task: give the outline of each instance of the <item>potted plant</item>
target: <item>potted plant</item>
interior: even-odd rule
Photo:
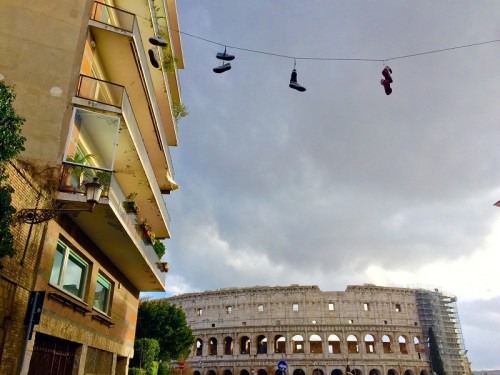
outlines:
[[[138,221],[138,225],[141,231],[142,237],[145,241],[151,245],[155,243],[156,239],[155,234],[152,230],[151,226],[148,224],[146,219],[139,219]]]
[[[155,240],[153,247],[160,260],[166,252],[166,248],[163,242],[159,241],[160,240]]]
[[[139,213],[139,207],[138,207],[136,202],[135,201],[137,194],[136,192],[132,192],[134,193],[130,193],[126,198],[126,200],[124,203],[124,207],[126,212],[128,213],[132,213],[136,215]]]
[[[84,167],[84,165],[89,165],[89,163],[95,155],[93,154],[85,154],[85,155],[80,152],[77,152],[74,154],[66,157],[66,161],[72,163],[79,165],[72,165],[68,166],[65,170],[67,180],[66,185],[72,187],[74,191],[82,191],[81,187],[83,183],[84,177],[90,177],[91,172],[90,169]]]

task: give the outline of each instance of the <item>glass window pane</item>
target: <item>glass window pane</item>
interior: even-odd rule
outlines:
[[[111,283],[102,276],[98,274],[98,277],[95,291],[94,302],[94,307],[98,309],[103,312],[108,313],[109,307],[109,300],[111,288]]]
[[[85,279],[86,277],[88,265],[81,259],[72,252],[71,251],[68,260],[64,276],[63,284],[63,288],[67,291],[79,297],[83,297]]]
[[[95,112],[84,110],[77,108],[74,112],[73,121],[69,137],[70,137],[66,153],[66,161],[83,165],[87,165],[112,170],[115,152],[115,148],[120,120],[118,117],[110,116]]]
[[[50,283],[54,284],[55,285],[59,285],[62,266],[63,264],[64,255],[66,247],[60,242],[58,242],[56,249],[55,255],[50,278]]]

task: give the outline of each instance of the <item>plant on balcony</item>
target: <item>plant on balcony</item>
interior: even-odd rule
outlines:
[[[154,244],[156,240],[156,236],[154,232],[152,230],[151,226],[148,224],[146,219],[138,219],[138,224],[143,240],[147,242],[148,244],[152,245]]]
[[[95,155],[91,154],[84,154],[77,152],[74,154],[66,157],[66,161],[79,165],[71,166],[70,165],[69,169],[65,169],[65,176],[62,177],[67,181],[63,185],[71,187],[76,191],[82,191],[82,184],[85,178],[91,178],[91,170],[85,167],[84,164],[88,165],[89,163]]]
[[[189,115],[188,109],[187,106],[179,102],[175,102],[174,100],[173,105],[173,115],[177,123],[181,118],[183,118]]]
[[[166,252],[166,248],[163,242],[159,241],[160,240],[155,240],[154,244],[153,242],[153,247],[160,260]]]
[[[124,207],[126,212],[128,213],[132,213],[136,215],[139,213],[139,207],[138,207],[136,202],[135,201],[137,194],[136,192],[132,192],[134,193],[130,193],[126,198],[126,201],[123,202]]]
[[[1,127],[0,132],[0,210],[0,259],[6,256],[13,256],[15,252],[14,247],[14,238],[10,230],[11,225],[16,211],[12,204],[11,196],[14,190],[6,181],[8,176],[6,172],[5,164],[10,160],[14,159],[24,148],[25,137],[21,136],[21,127],[26,120],[18,115],[15,111],[12,104],[16,97],[13,87],[5,85],[3,81],[0,81],[0,123]]]

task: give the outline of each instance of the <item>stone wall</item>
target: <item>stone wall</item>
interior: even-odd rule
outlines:
[[[428,359],[422,347],[423,337],[419,321],[414,290],[400,288],[387,288],[370,285],[350,286],[343,292],[323,292],[316,286],[305,286],[293,285],[288,287],[269,287],[231,288],[201,293],[191,293],[169,298],[170,302],[182,307],[194,332],[196,342],[188,361],[195,374],[252,375],[269,375],[275,373],[279,360],[285,360],[289,366],[288,373],[296,375],[336,375],[345,372],[347,363],[356,375],[423,375],[429,372]]]

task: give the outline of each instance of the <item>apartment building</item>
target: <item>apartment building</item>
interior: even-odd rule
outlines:
[[[163,197],[177,188],[169,148],[178,144],[178,134],[174,108],[182,104],[177,69],[183,68],[183,58],[175,0],[92,0],[14,1],[0,0],[0,79],[15,88],[17,99],[14,104],[17,113],[26,119],[21,132],[26,137],[25,150],[7,166],[10,184],[15,190],[12,201],[18,213],[11,229],[15,239],[15,256],[1,259],[0,282],[0,374],[126,374],[133,351],[139,296],[143,291],[165,291],[165,273],[168,269],[167,256],[162,255],[163,240],[170,238],[170,217]],[[89,197],[97,191],[101,196]]]
[[[429,375],[433,373],[428,343],[428,328],[433,327],[437,333],[440,353],[448,375],[472,374],[461,335],[457,311],[451,305],[454,298],[440,292],[417,289],[384,287],[366,284],[347,286],[346,291],[322,291],[315,285],[261,286],[242,288],[227,288],[199,293],[190,293],[168,298],[170,302],[183,308],[195,338],[193,349],[187,361],[194,375],[281,375],[284,367],[287,374],[300,375],[342,375],[349,372],[355,375]]]

